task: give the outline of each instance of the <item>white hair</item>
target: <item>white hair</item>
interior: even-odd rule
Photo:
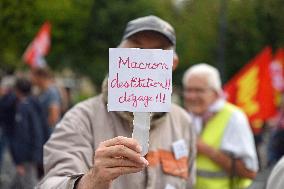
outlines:
[[[183,81],[182,79],[183,86],[187,86],[186,85],[190,77],[194,75],[203,76],[207,80],[209,87],[210,87],[217,92],[220,93],[222,92],[220,75],[219,71],[214,67],[205,63],[201,63],[192,66],[186,70],[183,76]]]

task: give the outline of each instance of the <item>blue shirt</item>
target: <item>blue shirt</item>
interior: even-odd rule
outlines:
[[[60,109],[61,105],[61,99],[59,91],[57,87],[53,85],[52,84],[49,88],[39,95],[39,101],[41,105],[43,108],[43,112],[47,119],[49,116],[49,108],[53,105],[55,105],[59,107]]]

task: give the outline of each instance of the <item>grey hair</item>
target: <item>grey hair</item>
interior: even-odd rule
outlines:
[[[183,86],[187,86],[186,85],[189,79],[192,75],[204,76],[207,80],[209,87],[216,91],[217,93],[221,93],[222,91],[220,74],[218,70],[214,67],[205,63],[201,63],[192,66],[186,70],[183,76],[183,81],[182,79]]]

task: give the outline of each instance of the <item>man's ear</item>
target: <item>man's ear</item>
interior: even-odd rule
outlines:
[[[179,58],[177,54],[175,53],[177,52],[174,52],[173,61],[173,65],[172,70],[174,71],[178,65],[179,61]]]

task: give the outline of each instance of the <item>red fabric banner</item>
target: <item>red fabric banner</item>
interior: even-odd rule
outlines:
[[[45,22],[42,26],[34,39],[29,45],[24,54],[23,57],[24,62],[26,62],[29,66],[34,67],[42,67],[46,65],[44,58],[48,53],[49,51],[51,42],[50,37],[51,29],[51,25],[49,22]]]
[[[270,65],[272,61],[272,51],[270,47],[268,47],[263,50],[253,59],[246,65],[229,81],[224,85],[224,90],[228,100],[229,101],[243,109],[247,115],[250,121],[253,130],[255,134],[259,133],[261,130],[263,121],[265,121],[275,115],[276,111],[275,96],[275,92],[274,88],[272,84],[272,79],[270,69]]]

